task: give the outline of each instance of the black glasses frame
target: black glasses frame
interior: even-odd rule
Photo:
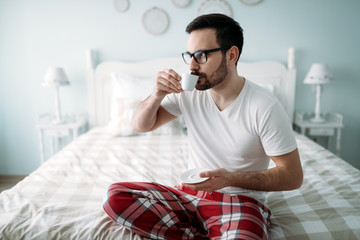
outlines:
[[[208,50],[203,50],[197,51],[193,53],[187,52],[182,53],[182,57],[184,61],[186,64],[190,64],[191,63],[186,61],[186,56],[190,56],[190,61],[194,56],[195,61],[199,64],[203,64],[207,62],[208,58],[207,59],[207,54],[210,53],[222,50],[227,50],[231,47],[219,47],[221,48],[217,48]],[[199,62],[196,56],[198,54],[200,54],[201,57],[203,53],[204,55],[205,53],[205,61],[203,62]]]

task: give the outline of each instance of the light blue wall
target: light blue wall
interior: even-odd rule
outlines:
[[[184,31],[185,26],[196,16],[197,8],[203,0],[193,0],[190,6],[184,9],[176,8],[170,0],[130,0],[130,9],[124,13],[119,13],[114,10],[111,0],[61,0],[56,1],[38,0],[0,0],[0,174],[27,174],[36,169],[40,164],[38,136],[35,127],[38,114],[54,111],[54,90],[41,87],[42,79],[48,66],[60,66],[64,68],[72,85],[60,89],[63,112],[87,112],[87,101],[84,52],[87,47],[99,50],[99,60],[141,60],[163,56],[178,56],[186,47],[187,36]],[[233,17],[240,22],[245,31],[245,42],[242,60],[275,59],[286,62],[287,47],[296,46],[296,63],[298,71],[297,76],[296,111],[313,111],[315,98],[311,88],[301,83],[313,62],[320,62],[329,64],[336,81],[325,86],[322,97],[322,106],[324,111],[335,111],[344,115],[345,126],[342,136],[342,157],[354,166],[360,168],[360,106],[360,63],[359,59],[360,49],[360,0],[264,0],[261,4],[251,7],[241,4],[239,0],[227,0],[233,9]],[[161,36],[151,36],[142,29],[141,16],[149,8],[156,6],[164,9],[170,17],[169,30]]]

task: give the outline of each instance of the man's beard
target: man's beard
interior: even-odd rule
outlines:
[[[223,82],[227,75],[228,75],[228,71],[226,63],[226,58],[224,54],[220,65],[216,71],[209,77],[208,78],[207,74],[196,71],[192,71],[192,73],[190,74],[197,75],[205,82],[201,83],[199,79],[199,81],[195,86],[197,90],[206,90],[214,87],[218,85]]]

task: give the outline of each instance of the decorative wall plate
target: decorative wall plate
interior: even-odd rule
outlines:
[[[178,7],[183,8],[187,7],[191,2],[191,0],[172,0],[173,4]]]
[[[263,0],[241,0],[239,1],[247,5],[254,5],[258,4]]]
[[[154,7],[149,9],[143,14],[142,19],[142,23],[145,30],[149,33],[155,35],[160,35],[166,31],[168,27],[168,17],[167,13],[163,10],[159,8]]]
[[[232,17],[232,10],[229,4],[224,0],[204,0],[206,1],[202,2],[198,9],[197,14],[198,16],[206,14],[215,13],[219,13]]]
[[[129,7],[129,1],[127,0],[113,0],[113,5],[116,10],[120,12],[125,12]]]

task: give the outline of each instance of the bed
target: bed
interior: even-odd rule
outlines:
[[[87,73],[89,97],[89,118],[90,130],[82,135],[44,163],[40,167],[11,189],[1,192],[0,197],[0,239],[140,239],[142,238],[115,223],[107,216],[102,207],[108,186],[114,182],[129,181],[148,181],[173,186],[180,182],[180,174],[187,169],[187,145],[186,126],[180,118],[151,133],[141,134],[132,131],[129,125],[134,109],[142,98],[151,92],[153,78],[158,70],[171,67],[180,72],[187,72],[187,67],[180,58],[160,58],[138,63],[117,62],[113,61],[100,63],[95,66],[93,59],[94,52],[87,50]],[[272,211],[270,238],[275,240],[288,239],[360,239],[360,172],[335,155],[306,137],[295,132],[304,172],[304,181],[302,187],[297,190],[280,192],[268,192],[267,197],[267,205]],[[248,79],[258,83],[276,95],[284,106],[291,119],[294,114],[294,106],[296,79],[296,71],[294,63],[294,50],[289,48],[287,65],[277,61],[239,62],[238,71]],[[137,89],[132,92],[129,88]]]

